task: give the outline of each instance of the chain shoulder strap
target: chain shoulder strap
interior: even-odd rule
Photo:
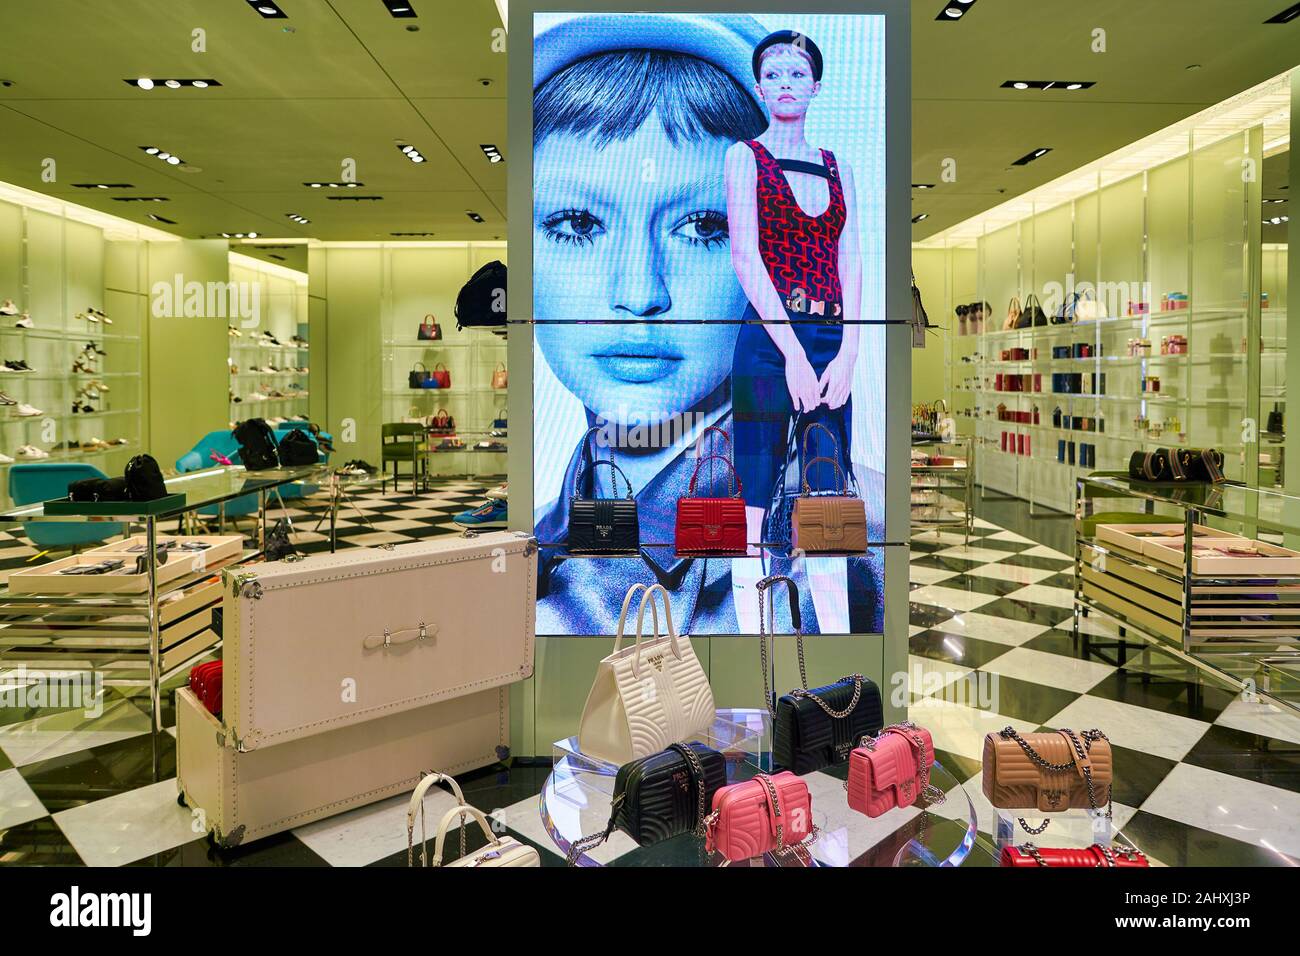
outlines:
[[[765,607],[765,591],[781,582],[785,582],[790,598],[791,619],[796,635],[800,675],[802,688],[806,690],[808,683],[797,585],[790,577],[782,575],[770,575],[757,582],[756,587],[758,596],[760,651],[761,666],[764,685],[764,697],[769,714],[774,721],[776,716],[775,707],[770,681],[769,654],[769,635],[774,644],[775,632],[775,601]]]
[[[766,788],[770,797],[776,824],[776,841],[778,850],[784,846],[784,829],[783,816],[781,812],[778,792],[772,780],[767,774],[760,773],[755,776]]]
[[[1074,750],[1069,763],[1053,764],[1040,754],[1009,725],[998,733],[1002,738],[1015,741],[1034,764],[1050,772],[1068,772],[1078,767],[1084,777],[1088,792],[1090,806],[1095,812],[1101,809],[1097,797],[1091,768],[1081,762],[1090,753],[1093,742],[1104,739],[1109,743],[1108,737],[1099,729],[1088,729],[1079,734],[1071,730],[1058,731],[1066,736]],[[1018,821],[1024,830],[1033,835],[1041,834],[1047,827],[1051,818],[1044,819],[1041,825],[1035,828],[1028,825],[1022,816]],[[1107,819],[1113,819],[1113,787],[1107,787],[1108,800],[1105,815]]]
[[[603,831],[580,837],[572,843],[566,856],[566,866],[576,866],[581,856],[585,853],[604,843],[615,830],[617,817],[624,799],[624,793],[619,793],[614,798],[611,805],[611,814],[606,827]]]
[[[688,773],[695,785],[697,797],[697,805],[695,821],[692,831],[696,836],[704,836],[705,820],[707,815],[706,800],[706,781],[704,769],[696,754],[689,744],[681,744],[675,743],[668,748],[681,754],[688,765]]]

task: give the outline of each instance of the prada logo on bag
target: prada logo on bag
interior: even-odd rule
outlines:
[[[835,750],[840,760],[846,759],[849,753],[853,748],[852,742],[835,745]]]
[[[604,539],[610,538],[612,534],[612,525],[597,524],[596,527],[596,533],[599,538]]]
[[[1047,802],[1050,806],[1055,807],[1059,804],[1064,793],[1064,791],[1054,790],[1048,790],[1044,792]]]
[[[689,793],[690,783],[689,775],[683,771],[674,772],[672,779],[679,789],[684,793]]]
[[[656,654],[645,659],[647,660],[645,661],[655,668],[657,672],[662,672],[664,668],[664,658],[662,654]]]
[[[904,798],[909,800],[912,798],[915,781],[911,779],[907,779],[901,784],[901,788]]]
[[[721,529],[721,525],[715,525],[705,524],[704,528],[706,535],[711,538],[716,538],[720,536]]]

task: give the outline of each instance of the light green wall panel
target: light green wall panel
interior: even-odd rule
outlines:
[[[23,295],[22,256],[23,213],[22,207],[13,204],[0,202],[0,299],[8,298],[14,300],[21,309],[26,305]]]
[[[101,229],[68,219],[65,223],[66,289],[67,296],[66,305],[70,318],[90,307],[104,310],[114,321],[114,325],[104,332],[118,332],[115,319],[104,304],[105,274],[105,242]],[[90,332],[97,332],[102,330],[91,328]]]
[[[384,281],[384,250],[372,248],[333,248],[326,251],[328,262],[325,285],[328,310],[326,353],[329,378],[327,416],[328,430],[336,436],[336,448],[340,459],[363,458],[378,465],[382,416],[382,386],[380,313]],[[354,430],[355,442],[349,443],[341,439]]]
[[[150,311],[148,342],[147,375],[150,426],[149,451],[165,469],[174,466],[175,460],[190,449],[196,440],[209,431],[228,428],[228,319],[222,316],[185,317],[183,307],[158,317]],[[154,242],[149,245],[148,277],[151,291],[156,283],[173,284],[178,273],[184,282],[227,282],[229,277],[228,246],[224,240],[187,240],[176,242]]]
[[[1099,297],[1112,310],[1111,314],[1125,314],[1129,299],[1138,300],[1145,272],[1144,178],[1136,176],[1103,189],[1100,194],[1100,268],[1098,276],[1087,278],[1107,284],[1100,291]],[[1126,294],[1121,296],[1113,283],[1123,283]],[[1116,294],[1109,294],[1113,288]]]
[[[1161,295],[1175,291],[1188,292],[1189,237],[1188,179],[1189,163],[1185,157],[1152,169],[1148,174],[1148,226],[1149,272],[1153,301],[1150,308],[1158,310]]]
[[[83,310],[89,303],[72,306],[65,293],[64,267],[65,263],[63,239],[64,235],[64,220],[60,217],[33,210],[26,210],[27,251],[28,309],[37,323],[52,326],[61,326],[72,317],[73,312]]]
[[[1027,235],[1032,238],[1032,276],[1027,283],[1041,298],[1049,284],[1065,289],[1074,270],[1072,241],[1073,235],[1073,205],[1067,203],[1034,215]],[[1044,297],[1043,308],[1050,316],[1060,307],[1060,299],[1049,300]]]

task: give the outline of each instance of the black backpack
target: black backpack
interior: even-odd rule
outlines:
[[[506,323],[506,296],[507,268],[502,262],[495,260],[481,267],[463,287],[458,294],[455,309],[458,330],[467,327],[504,327]]]
[[[263,418],[255,418],[238,423],[232,433],[240,446],[240,455],[242,463],[247,470],[252,471],[276,468],[280,466],[279,454],[273,431]]]
[[[131,458],[126,465],[124,476],[127,499],[133,501],[150,501],[165,497],[168,493],[158,464],[154,458],[147,454],[139,454]]]
[[[320,461],[317,444],[302,430],[296,428],[288,431],[281,440],[279,446],[279,459],[282,465],[287,466],[313,465]]]

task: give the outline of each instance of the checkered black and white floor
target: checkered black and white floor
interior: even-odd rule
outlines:
[[[958,534],[928,532],[912,539],[910,717],[933,732],[940,762],[965,784],[983,828],[993,816],[980,789],[979,764],[984,734],[1010,725],[1022,731],[1056,727],[1103,728],[1115,747],[1115,825],[1155,862],[1167,865],[1297,865],[1300,861],[1300,716],[1254,701],[1171,655],[1132,641],[1118,648],[1114,625],[1088,618],[1077,644],[1071,634],[1072,561],[1065,553],[979,519],[969,547]],[[175,779],[152,782],[147,714],[129,698],[109,688],[101,716],[88,722],[79,711],[0,709],[0,862],[8,864],[131,865],[405,865],[405,797],[394,798],[231,851],[217,853],[194,828],[190,812],[176,805]],[[482,500],[482,485],[447,481],[425,496],[365,494],[356,503],[375,525],[373,532],[353,512],[340,515],[339,537],[352,545],[400,541],[453,532],[452,516]],[[548,866],[563,863],[539,822],[538,795],[550,767],[515,763],[464,776],[467,800],[494,813],[515,836],[539,847]],[[696,852],[680,839],[642,850],[618,835],[595,855],[604,863],[657,865],[690,862]],[[325,535],[312,532],[321,502],[291,503],[299,546],[309,551],[327,548]],[[0,541],[0,573],[24,564],[33,552],[22,541]],[[898,824],[873,827],[870,840],[898,841],[906,816]],[[839,788],[835,770],[814,776],[811,787]],[[174,774],[174,742],[164,739],[165,770]],[[441,809],[442,796],[429,798],[429,820]]]

